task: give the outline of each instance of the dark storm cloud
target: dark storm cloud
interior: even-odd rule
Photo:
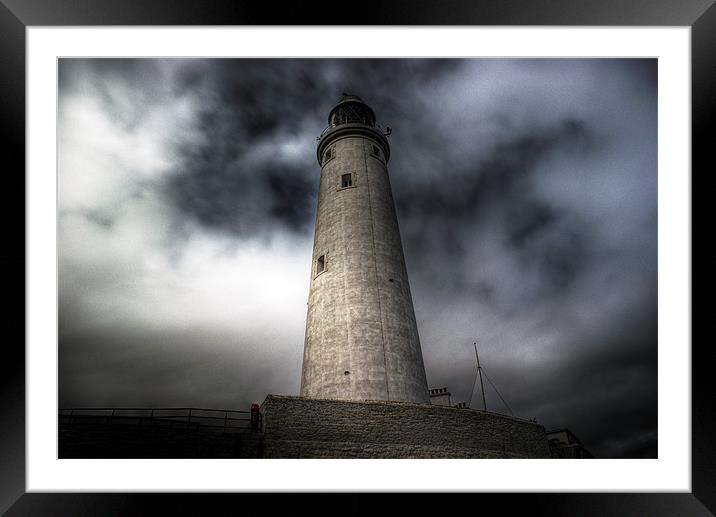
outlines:
[[[60,252],[60,398],[64,405],[173,404],[236,407],[267,394],[297,390],[308,277],[286,280],[300,292],[294,307],[287,304],[252,266],[277,255],[277,269],[309,262],[319,171],[315,156],[316,137],[324,129],[328,112],[343,92],[358,94],[374,108],[381,126],[392,126],[390,172],[430,387],[448,385],[456,399],[478,405],[479,386],[471,396],[474,374],[472,341],[479,338],[482,364],[516,414],[536,419],[549,428],[568,427],[599,457],[654,457],[657,443],[656,412],[656,60],[244,59],[236,60],[62,60],[60,68],[61,105],[90,100],[121,136],[118,146],[94,159],[113,178],[112,163],[120,162],[125,179],[102,197],[89,194],[61,205]],[[213,308],[242,304],[231,330],[217,331],[210,314],[197,317],[194,293],[185,285],[198,275],[195,264],[204,264],[202,282],[218,286]],[[132,135],[162,135],[162,151],[144,150],[149,156],[160,155],[161,175],[139,171],[143,162],[122,161],[143,140]],[[262,247],[251,263],[232,266],[232,250],[281,241],[282,251]],[[280,336],[280,314],[256,323],[256,315],[281,309],[297,317]],[[231,297],[220,291],[232,277],[258,278]],[[67,111],[65,132],[87,135],[83,120]],[[486,385],[489,408],[505,410],[492,388]],[[163,326],[136,315],[161,309]],[[67,156],[86,151],[84,141],[67,143]]]
[[[405,86],[405,77],[411,85],[430,80],[458,65],[456,61],[359,60],[348,62],[341,60],[285,60],[278,66],[275,60],[254,59],[250,60],[210,60],[188,65],[177,72],[175,90],[178,95],[194,96],[201,105],[194,129],[205,137],[200,141],[190,141],[179,150],[176,171],[169,181],[167,191],[183,213],[210,227],[240,235],[266,234],[275,230],[276,223],[292,231],[310,233],[315,214],[317,184],[314,138],[325,128],[329,104],[345,91],[366,93],[375,106],[387,105],[386,116],[399,116],[409,110],[409,101],[402,104],[391,101]],[[298,149],[291,153],[281,153],[281,146],[288,140],[296,140]]]
[[[563,151],[578,153],[587,151],[592,138],[583,122],[572,120],[564,120],[550,127],[529,128],[525,134],[510,135],[509,139],[498,143],[487,157],[480,157],[479,165],[471,167],[469,163],[463,165],[451,163],[451,181],[436,185],[442,188],[436,191],[417,186],[411,190],[400,191],[396,201],[399,209],[407,216],[426,211],[436,217],[462,220],[478,215],[477,211],[487,208],[484,203],[499,205],[509,196],[522,198],[531,195],[525,188],[524,182],[530,174],[535,174],[540,160],[552,153]]]
[[[183,170],[170,178],[167,190],[178,209],[207,227],[240,235],[250,235],[267,232],[275,222],[293,231],[305,231],[311,218],[317,183],[308,179],[304,173],[305,169],[290,163],[278,164],[265,163],[252,166],[238,163],[219,155],[210,155],[200,152],[182,153]]]
[[[169,179],[168,192],[182,212],[206,226],[240,235],[266,234],[275,230],[275,224],[296,232],[306,232],[313,215],[317,182],[309,149],[312,133],[319,131],[318,116],[311,118],[309,106],[318,107],[322,92],[316,79],[317,66],[288,63],[286,67],[276,67],[270,60],[237,61],[208,61],[179,70],[176,89],[179,94],[198,96],[200,106],[195,129],[205,137],[199,142],[189,142],[179,152],[175,174]],[[303,151],[286,155],[281,153],[281,145],[289,138],[298,138]]]
[[[533,265],[542,269],[543,278],[556,289],[565,288],[578,273],[577,268],[586,265],[587,238],[578,223],[567,219],[569,214],[535,197],[530,188],[530,175],[537,173],[541,160],[557,153],[586,154],[592,151],[594,137],[581,121],[564,120],[547,127],[530,129],[527,134],[518,134],[498,143],[479,164],[469,161],[461,166],[453,164],[451,181],[426,183],[402,184],[396,190],[396,204],[403,218],[416,224],[407,223],[404,241],[407,248],[413,250],[432,248],[437,252],[459,258],[465,236],[450,229],[468,225],[477,232],[485,225],[500,225],[510,252],[519,257],[526,267]],[[464,268],[451,268],[445,271],[454,277],[446,281],[454,286],[465,285]],[[414,254],[418,259],[435,260],[431,255]],[[490,218],[480,219],[483,213],[491,214]]]

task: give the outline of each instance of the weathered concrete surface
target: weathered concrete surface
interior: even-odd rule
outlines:
[[[319,191],[302,373],[301,395],[307,397],[352,400],[391,400],[430,403],[423,360],[386,163],[389,150],[385,137],[375,128],[362,124],[344,124],[328,132],[318,145],[322,165]],[[351,174],[351,186],[343,187],[345,174]],[[324,269],[319,273],[320,256]]]
[[[269,395],[261,406],[262,417],[263,457],[272,458],[549,458],[550,454],[544,426],[517,418],[474,410],[391,401],[358,402],[341,400],[325,400]]]

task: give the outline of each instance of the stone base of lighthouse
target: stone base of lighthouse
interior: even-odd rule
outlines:
[[[534,422],[493,413],[447,406],[387,401],[352,401],[317,399],[290,396],[268,395],[260,408],[260,413],[250,426],[224,429],[213,420],[206,426],[196,421],[169,420],[165,418],[109,417],[107,413],[100,415],[60,415],[58,432],[59,458],[438,458],[550,458],[550,450],[545,429]]]
[[[414,403],[386,401],[346,401],[287,396],[269,395],[261,406],[262,457],[267,458],[551,458],[544,427],[531,421],[478,410]]]

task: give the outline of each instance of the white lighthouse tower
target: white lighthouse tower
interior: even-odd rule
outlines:
[[[329,126],[320,137],[317,154],[321,170],[302,371],[301,396],[320,399],[409,401],[426,404],[430,402],[423,360],[387,168],[390,152],[389,144],[382,130],[376,127],[374,111],[357,96],[344,94],[342,99],[331,111],[328,118]]]

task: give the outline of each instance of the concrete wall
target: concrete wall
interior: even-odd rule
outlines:
[[[359,402],[335,400],[321,400],[269,395],[262,406],[263,455],[268,458],[344,458],[348,457],[369,458],[549,458],[550,454],[544,428],[536,423],[501,415],[473,410],[419,404],[383,401]]]
[[[323,157],[319,191],[302,374],[301,395],[306,397],[357,400],[395,400],[429,403],[426,376],[385,158],[387,146],[383,138],[371,136],[371,128],[360,126],[354,131],[339,127],[340,136],[325,135],[321,143]],[[352,174],[352,186],[343,189],[341,179],[344,174]],[[316,268],[319,257],[325,257],[325,269],[319,273]],[[330,152],[332,157],[326,160],[326,152]]]

